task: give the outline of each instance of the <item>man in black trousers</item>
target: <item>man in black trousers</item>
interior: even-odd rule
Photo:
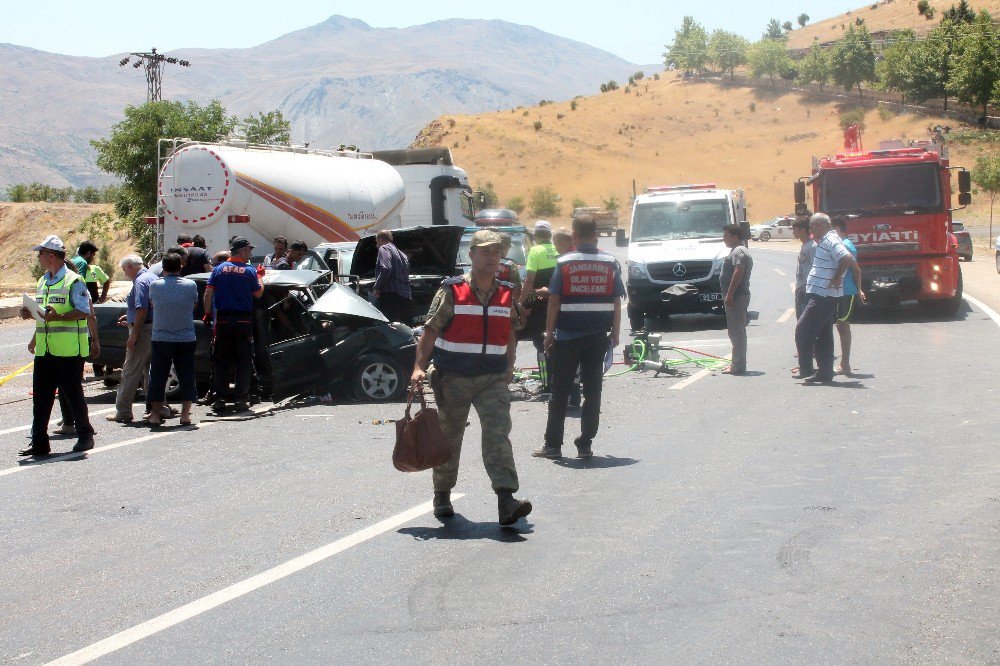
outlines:
[[[574,251],[559,257],[550,285],[544,347],[549,356],[552,388],[544,445],[532,452],[533,457],[560,458],[568,399],[578,367],[581,375],[583,398],[580,436],[575,441],[578,459],[592,457],[592,442],[598,431],[605,355],[620,342],[621,300],[625,295],[620,266],[613,256],[598,250],[596,221],[573,220]]]

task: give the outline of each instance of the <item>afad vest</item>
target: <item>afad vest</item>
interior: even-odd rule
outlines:
[[[504,373],[508,369],[507,349],[511,328],[512,286],[502,281],[493,294],[488,305],[484,308],[474,293],[470,284],[460,277],[444,280],[442,285],[452,288],[454,303],[454,314],[452,320],[436,340],[433,361],[436,369],[466,376],[475,376]]]
[[[559,313],[556,324],[556,329],[572,331],[610,331],[612,327],[615,301],[615,277],[616,261],[613,256],[603,253],[570,252],[558,258],[556,270],[560,272],[562,282]]]
[[[89,356],[89,337],[86,319],[71,321],[36,322],[35,356],[44,356],[47,352],[53,356],[64,357]],[[57,314],[66,314],[74,310],[70,296],[71,287],[74,283],[83,279],[78,274],[67,269],[62,279],[51,286],[46,285],[44,276],[38,280],[36,291],[36,302],[44,309],[51,306]]]

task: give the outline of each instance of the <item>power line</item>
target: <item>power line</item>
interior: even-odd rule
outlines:
[[[149,52],[132,52],[119,62],[119,66],[123,67],[130,63],[131,58],[135,56],[136,60],[131,66],[136,69],[144,66],[147,83],[147,101],[160,101],[162,97],[162,72],[165,64],[174,64],[184,67],[190,67],[190,61],[166,56],[157,52],[155,47]]]

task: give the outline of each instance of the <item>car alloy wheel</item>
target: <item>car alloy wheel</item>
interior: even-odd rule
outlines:
[[[762,231],[760,235],[760,240],[765,242],[770,240],[771,236],[771,234],[767,231]]]
[[[402,372],[397,365],[391,358],[381,355],[375,355],[362,360],[356,370],[354,392],[359,399],[370,401],[381,402],[392,400],[400,396],[404,388]]]

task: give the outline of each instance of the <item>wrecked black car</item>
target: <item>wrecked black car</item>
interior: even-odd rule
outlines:
[[[426,227],[415,227],[393,230],[393,244],[408,257],[410,265],[410,281],[413,303],[412,313],[414,322],[423,322],[435,294],[445,278],[461,275],[463,271],[458,265],[459,248],[465,231],[465,227],[441,225]],[[377,257],[378,253],[375,236],[371,235],[359,239],[352,259],[350,274],[358,279],[357,290],[362,299],[370,300],[375,280]]]
[[[412,329],[400,324],[390,324],[379,311],[349,288],[335,282],[333,273],[308,270],[268,271],[263,278],[264,295],[256,300],[254,313],[256,389],[260,397],[278,400],[298,394],[336,392],[362,401],[388,401],[400,399],[405,393],[415,356],[415,342]],[[120,368],[124,360],[127,329],[117,325],[117,320],[126,311],[123,303],[107,303],[95,306],[101,342],[101,356],[93,362],[112,368]],[[211,329],[201,319],[200,307],[195,313],[196,349],[196,375],[201,392],[207,390],[211,380]],[[210,274],[191,275],[202,295]],[[167,389],[168,398],[177,394],[179,386],[172,372]]]

